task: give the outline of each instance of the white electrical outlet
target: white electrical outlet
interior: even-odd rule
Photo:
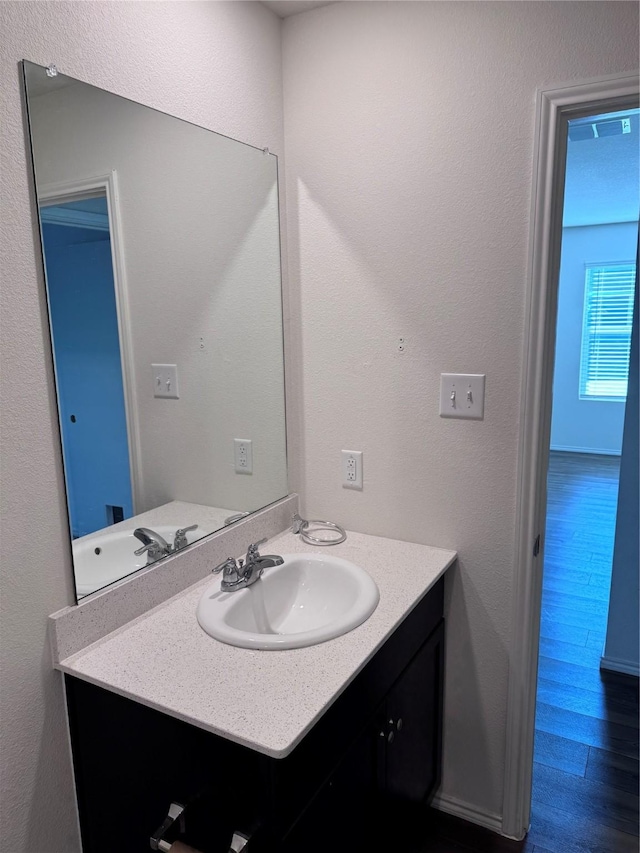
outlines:
[[[450,418],[483,419],[484,415],[485,374],[441,374],[440,399],[440,416]]]
[[[159,398],[179,399],[179,395],[177,371],[177,366],[169,364],[151,364],[152,371],[153,391],[154,397]]]
[[[252,474],[253,470],[252,449],[252,441],[247,439],[240,439],[236,438],[234,441],[235,472],[241,474]]]
[[[363,480],[362,461],[363,453],[360,451],[354,451],[342,450],[342,484],[344,488],[354,489],[359,490],[363,490]]]

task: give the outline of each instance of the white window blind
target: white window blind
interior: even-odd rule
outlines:
[[[587,266],[586,273],[579,390],[580,399],[622,400],[626,398],[627,388],[635,277],[635,263]]]

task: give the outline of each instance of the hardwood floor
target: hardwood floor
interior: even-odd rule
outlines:
[[[405,848],[416,853],[638,853],[638,678],[600,672],[599,665],[605,637],[619,474],[619,458],[552,452],[548,477],[548,505],[544,573],[531,828],[525,842],[514,842],[439,812],[430,813],[430,839]]]
[[[548,480],[548,500],[533,788],[532,821],[529,840],[552,851],[591,853],[638,850],[638,679],[599,671],[599,664],[605,638],[619,475],[619,457],[551,452]]]

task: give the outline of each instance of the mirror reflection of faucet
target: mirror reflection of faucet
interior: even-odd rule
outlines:
[[[134,551],[135,556],[139,556],[146,552],[147,556],[147,565],[151,564],[160,559],[176,552],[185,547],[188,543],[186,534],[197,529],[199,525],[195,524],[184,528],[177,529],[174,538],[173,545],[169,544],[162,535],[149,528],[143,527],[137,528],[133,531],[133,535],[142,543],[143,546]]]

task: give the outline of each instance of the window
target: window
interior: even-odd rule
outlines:
[[[635,263],[625,263],[612,265],[589,265],[586,269],[584,315],[583,320],[579,392],[580,399],[625,401],[627,388],[635,277]]]

